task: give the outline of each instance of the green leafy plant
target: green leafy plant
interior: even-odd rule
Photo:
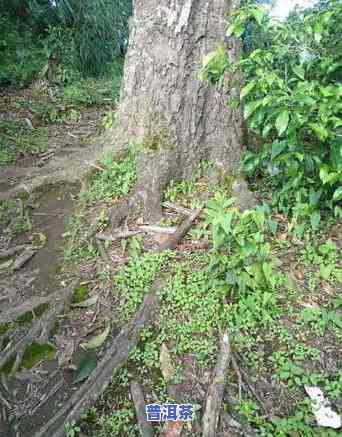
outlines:
[[[65,424],[65,428],[66,436],[69,437],[77,437],[77,436],[81,431],[80,427],[76,425],[75,421],[73,421],[70,423]]]
[[[136,151],[132,145],[128,151],[127,156],[122,160],[118,162],[114,159],[113,154],[107,154],[104,158],[102,162],[103,169],[94,176],[90,188],[83,198],[88,202],[94,202],[98,200],[112,201],[117,199],[122,196],[127,195],[134,184],[136,180],[136,161],[135,163]]]
[[[263,9],[254,2],[246,2],[245,6],[234,12],[229,21],[228,34],[238,38],[246,36],[252,25],[257,37],[253,42],[253,48],[245,51],[241,61],[234,65],[220,63],[222,70],[243,71],[246,85],[241,89],[240,98],[251,136],[259,138],[260,150],[247,152],[244,161],[244,170],[248,176],[262,175],[273,191],[271,202],[282,211],[293,215],[294,229],[304,231],[296,226],[301,222],[308,221],[313,229],[318,229],[322,214],[327,207],[337,216],[341,216],[342,183],[342,145],[341,141],[342,87],[339,79],[341,71],[341,43],[340,39],[342,16],[341,2],[334,0],[306,14],[293,14],[286,22],[280,22],[269,17]],[[216,68],[219,50],[205,61],[202,78],[216,83],[222,78],[223,72]],[[210,76],[210,64],[216,73]]]

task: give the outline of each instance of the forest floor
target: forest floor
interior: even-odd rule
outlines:
[[[77,98],[53,97],[30,90],[1,92],[0,119],[0,185],[1,195],[37,176],[49,174],[52,162],[64,163],[77,173],[81,156],[89,171],[86,183],[81,186],[76,177],[67,183],[51,183],[0,203],[0,437],[43,435],[38,432],[87,380],[124,324],[132,319],[155,279],[163,275],[167,284],[161,292],[159,309],[152,323],[142,331],[138,344],[103,395],[80,423],[64,423],[66,435],[135,436],[139,433],[130,386],[132,380],[140,382],[147,404],[177,403],[194,405],[195,417],[191,422],[169,422],[152,426],[156,435],[171,436],[201,435],[203,414],[222,335],[228,330],[231,353],[217,435],[264,435],[295,436],[340,435],[330,428],[318,427],[305,387],[320,387],[336,413],[342,414],[341,299],[341,224],[329,219],[317,234],[307,233],[301,238],[294,236],[289,220],[284,215],[274,214],[267,221],[271,230],[265,230],[262,248],[270,251],[269,261],[263,264],[264,286],[256,288],[253,294],[238,292],[236,278],[223,276],[216,267],[226,257],[214,258],[209,205],[203,205],[203,193],[209,192],[208,177],[211,163],[203,163],[190,181],[172,182],[164,196],[164,217],[159,224],[144,223],[141,217],[128,220],[121,229],[111,230],[107,211],[114,207],[118,199],[128,194],[136,178],[134,148],[118,163],[108,154],[95,163],[87,160],[105,123],[110,126],[112,107],[105,94],[97,91],[101,98],[86,102]],[[166,242],[175,230],[194,209],[204,206],[203,211],[188,234],[174,251],[152,252],[153,248]],[[41,328],[33,337],[31,329],[52,309],[58,308],[68,290],[72,290],[71,306],[62,307],[47,333]],[[216,198],[217,205],[230,195],[230,186],[220,186]],[[16,347],[26,335],[30,336],[23,347]],[[240,230],[248,241],[250,228]],[[270,194],[258,193],[265,199]]]

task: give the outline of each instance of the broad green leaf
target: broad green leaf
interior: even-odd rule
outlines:
[[[319,176],[324,185],[325,184],[328,182],[329,171],[329,168],[326,164],[322,165],[320,169]]]
[[[320,275],[324,280],[328,280],[329,279],[333,269],[333,266],[329,264],[330,265],[326,265],[322,264],[320,266]]]
[[[274,141],[272,144],[271,158],[272,160],[279,156],[287,146],[287,142],[285,141]]]
[[[246,104],[244,110],[244,118],[247,119],[255,112],[257,108],[261,106],[262,102],[263,101],[254,101]]]
[[[310,218],[310,222],[313,229],[317,229],[319,226],[321,219],[321,215],[319,211],[315,211],[311,214]]]
[[[257,82],[253,81],[249,83],[241,90],[240,97],[241,101],[242,100],[252,91],[256,84],[256,83]]]
[[[339,201],[342,200],[342,186],[340,187],[336,190],[335,191],[333,196],[333,200],[335,201]]]
[[[313,131],[320,140],[324,141],[329,137],[329,133],[327,129],[323,126],[319,124],[315,123],[310,123],[310,126]]]
[[[96,304],[98,300],[98,295],[95,295],[90,298],[86,300],[82,301],[78,303],[72,304],[72,307],[86,308],[92,306]]]
[[[264,17],[264,13],[262,9],[258,7],[255,7],[252,12],[253,16],[258,24],[261,25]]]
[[[77,377],[75,381],[75,383],[79,383],[84,381],[84,380],[88,378],[88,377],[96,367],[97,365],[97,360],[96,353],[93,352],[95,351],[90,351],[86,353],[85,353],[81,360],[79,364]]]
[[[300,65],[294,65],[292,68],[294,72],[300,79],[304,80],[304,76],[305,74],[304,68]]]
[[[316,22],[316,23],[314,27],[314,36],[315,40],[318,44],[320,43],[322,39],[322,35],[323,29],[322,22],[320,21]]]
[[[279,136],[284,135],[282,134],[286,131],[288,124],[289,126],[290,116],[289,111],[286,109],[284,109],[278,116],[276,120],[275,125],[277,129]]]

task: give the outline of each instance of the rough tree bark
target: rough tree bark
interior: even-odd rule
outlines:
[[[236,0],[135,0],[133,16],[130,23],[130,41],[126,59],[121,100],[114,129],[107,138],[107,145],[114,145],[117,150],[121,150],[129,143],[142,144],[142,149],[137,162],[138,180],[131,199],[114,210],[112,216],[113,226],[118,226],[130,210],[141,209],[145,219],[151,222],[158,220],[161,214],[160,197],[171,178],[189,178],[201,160],[206,159],[213,161],[220,172],[233,173],[237,171],[242,149],[242,118],[239,110],[232,110],[227,107],[228,95],[235,92],[235,78],[227,78],[224,90],[207,85],[198,80],[203,58],[220,45],[225,44],[231,61],[235,61],[240,53],[238,41],[226,38],[226,18],[235,6]]]

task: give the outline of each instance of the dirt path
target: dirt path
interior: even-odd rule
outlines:
[[[60,273],[63,255],[63,236],[66,220],[71,214],[74,204],[74,200],[80,190],[80,180],[102,151],[101,145],[93,142],[101,130],[101,122],[107,107],[96,108],[92,107],[81,111],[77,122],[57,124],[45,124],[47,131],[47,143],[43,150],[33,155],[29,153],[21,153],[15,163],[0,167],[0,196],[7,206],[8,201],[3,199],[11,198],[10,223],[0,223],[0,253],[19,245],[34,248],[34,255],[18,271],[12,272],[12,267],[22,254],[0,260],[0,322],[11,309],[19,307],[23,302],[40,297],[49,296],[69,284],[69,279]],[[38,359],[39,363],[31,369],[29,365],[15,373],[13,378],[9,374],[13,361],[5,364],[5,372],[1,374],[0,393],[0,437],[32,435],[32,432],[42,425],[53,409],[71,395],[68,382],[70,371],[61,369],[56,359],[50,361],[46,359],[46,350],[40,359],[34,356],[37,351],[30,350],[31,357],[24,355],[26,361]],[[32,129],[39,129],[43,123],[37,117],[32,107],[42,98],[26,91],[21,93],[1,93],[0,121],[13,122],[32,125]],[[16,322],[8,324],[0,324],[0,357],[10,348],[11,344],[24,336],[36,318],[36,314],[30,312]],[[68,345],[64,340],[70,332],[70,326],[62,320],[59,324],[59,337],[55,335],[56,358],[60,356]],[[13,232],[12,223],[22,225],[21,232]],[[21,215],[22,220],[16,221],[16,214]],[[26,106],[17,104],[24,101]],[[82,320],[78,329],[82,330]]]

